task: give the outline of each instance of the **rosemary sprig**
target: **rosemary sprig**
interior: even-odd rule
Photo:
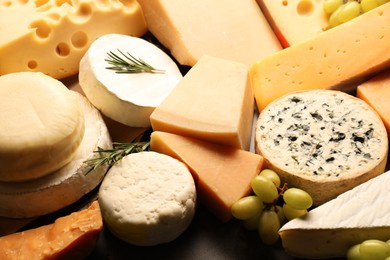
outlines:
[[[144,151],[148,151],[150,146],[150,142],[143,142],[121,143],[115,143],[114,141],[112,149],[104,149],[100,147],[94,152],[100,154],[100,156],[84,161],[88,168],[90,169],[84,174],[87,175],[94,170],[101,166],[106,164],[110,167],[127,155],[132,153],[136,153]]]
[[[153,67],[151,65],[144,61],[140,58],[135,58],[134,56],[127,52],[127,54],[123,53],[122,51],[118,49],[118,52],[124,57],[121,57],[117,54],[111,51],[107,53],[107,58],[104,60],[107,62],[111,65],[110,67],[106,67],[106,69],[116,70],[116,73],[139,73],[143,72],[156,73],[165,73],[165,71],[164,70],[160,70]]]

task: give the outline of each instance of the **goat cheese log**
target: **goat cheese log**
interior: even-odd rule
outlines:
[[[377,113],[365,102],[357,98],[342,92],[333,90],[311,90],[300,92],[292,93],[278,99],[268,105],[260,114],[256,126],[255,134],[256,152],[264,156],[266,166],[276,171],[290,187],[298,187],[304,189],[313,197],[314,205],[319,205],[336,197],[340,194],[384,172],[387,160],[388,148],[388,139],[385,127]]]

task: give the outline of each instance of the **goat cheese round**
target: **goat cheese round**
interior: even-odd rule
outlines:
[[[154,152],[141,152],[126,156],[111,168],[103,181],[99,191],[99,202],[103,218],[110,231],[119,238],[131,244],[142,246],[151,246],[169,242],[175,239],[185,231],[193,219],[196,205],[196,191],[193,178],[187,167],[181,162],[166,155]]]
[[[1,99],[0,106],[0,181],[7,181],[12,182],[36,179],[59,169],[71,161],[82,140],[84,133],[84,117],[78,101],[68,88],[61,82],[40,72],[18,72],[4,75],[0,77],[0,95]]]
[[[154,109],[164,100],[182,78],[182,75],[177,65],[166,53],[156,46],[149,42],[143,39],[126,35],[114,34],[109,34],[101,37],[94,41],[87,52],[81,60],[79,71],[79,83],[88,98],[103,114],[112,119],[126,125],[133,127],[150,127],[150,122],[149,118]],[[114,70],[107,68],[113,66],[107,62],[108,57],[108,53],[112,53],[123,59],[127,62],[131,63],[124,55],[128,56],[132,55],[135,59],[140,59],[157,69],[164,72],[152,73],[148,72],[130,73],[118,73]]]
[[[70,91],[80,105],[85,118],[84,123],[85,132],[80,145],[71,161],[60,169],[48,175],[35,180],[20,182],[0,182],[0,216],[12,218],[27,218],[41,216],[55,211],[65,207],[75,202],[98,186],[101,182],[108,168],[107,166],[103,165],[90,173],[86,174],[89,169],[84,162],[97,156],[95,151],[100,147],[104,149],[108,149],[112,147],[112,142],[108,130],[100,113],[85,97],[75,91]]]
[[[260,114],[256,125],[255,134],[256,152],[264,156],[267,167],[275,170],[290,186],[302,188],[312,196],[315,205],[319,205],[334,198],[340,194],[384,172],[387,160],[388,148],[388,139],[385,127],[377,113],[364,101],[343,92],[332,90],[311,90],[289,94],[270,103]]]

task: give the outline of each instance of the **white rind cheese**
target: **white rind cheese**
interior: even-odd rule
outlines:
[[[114,120],[126,125],[134,127],[149,127],[150,123],[149,116],[153,111],[168,95],[182,78],[182,75],[177,65],[167,54],[156,46],[147,41],[140,38],[117,34],[110,34],[101,37],[94,41],[80,63],[79,82],[84,92],[90,101],[105,115]],[[112,52],[123,58],[118,49],[125,54],[130,54],[137,59],[141,59],[157,69],[165,71],[161,73],[116,73],[116,71],[108,69],[111,65],[106,61],[107,57],[107,53]]]
[[[335,199],[328,202],[312,210],[303,217],[292,220],[283,226],[279,231],[284,249],[291,255],[302,258],[318,258],[345,257],[348,249],[354,245],[362,242],[368,239],[377,239],[385,241],[390,239],[390,195],[389,191],[390,181],[390,172],[388,171],[379,176],[368,181],[342,194]]]
[[[255,131],[256,151],[266,158],[266,165],[279,173],[289,186],[299,187],[307,191],[313,198],[315,206],[321,204],[352,188],[357,185],[384,172],[387,160],[388,146],[388,139],[385,127],[377,113],[363,101],[350,95],[338,91],[326,90],[313,90],[289,94],[269,104],[260,114]]]
[[[106,126],[98,110],[94,108],[84,96],[72,91],[80,103],[85,116],[85,133],[81,143],[72,161],[60,169],[47,176],[34,180],[25,182],[11,183],[0,182],[0,216],[11,218],[27,218],[41,216],[58,210],[75,202],[98,186],[102,180],[107,170],[107,166],[102,166],[86,175],[87,171],[89,170],[83,162],[96,156],[95,152],[100,147],[108,149],[112,147],[111,139]]]
[[[196,205],[196,191],[194,181],[188,168],[181,162],[166,155],[154,152],[141,152],[126,156],[109,170],[99,190],[99,203],[102,213],[103,219],[112,233],[121,239],[131,244],[142,246],[150,246],[169,242],[175,239],[185,231],[193,219]]]

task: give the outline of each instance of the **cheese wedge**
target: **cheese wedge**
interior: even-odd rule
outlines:
[[[253,116],[254,100],[252,91],[249,80],[247,67],[243,64],[210,56],[204,56],[185,76],[167,98],[151,114],[150,119],[153,130],[163,131],[201,139],[222,144],[229,145],[247,150],[249,149],[251,136]]]
[[[174,57],[180,64],[192,66],[204,55],[208,55],[240,62],[249,66],[254,62],[280,50],[281,46],[279,42],[257,4],[255,0],[244,1],[226,0],[199,0],[195,1],[189,0],[183,0],[179,1],[171,0],[159,0],[155,1],[143,0],[138,0],[143,9],[146,21],[149,29],[152,33],[163,45],[169,49]]]
[[[74,157],[84,135],[84,116],[78,100],[66,86],[57,80],[38,72],[21,72],[4,75],[0,77],[0,95],[2,99],[0,103],[0,158],[0,181],[21,181],[32,180],[47,175],[69,163]]]
[[[377,111],[386,127],[388,135],[390,135],[390,106],[389,102],[390,98],[390,69],[363,83],[357,87],[356,96],[364,100]]]
[[[140,38],[117,34],[107,34],[94,41],[80,63],[79,82],[84,92],[93,105],[108,117],[123,124],[134,127],[150,127],[150,122],[149,118],[154,109],[159,105],[174,88],[183,77],[177,65],[166,53],[156,46],[149,42]],[[107,62],[109,52],[127,60],[124,56],[129,54],[137,59],[141,59],[159,71],[155,73],[117,73],[117,71],[109,69],[112,65]],[[120,50],[124,55],[119,52]]]
[[[378,239],[386,241],[390,238],[390,194],[387,190],[390,184],[390,171],[368,181],[342,194],[335,199],[312,210],[304,216],[290,221],[281,228],[279,232],[284,249],[290,254],[297,257],[314,259],[338,257],[345,257],[348,249],[354,245],[362,242],[368,239]]]
[[[97,109],[93,107],[85,97],[77,93],[72,91],[81,105],[85,120],[85,133],[80,145],[71,161],[63,167],[53,173],[35,180],[11,183],[7,182],[0,182],[0,216],[11,218],[28,218],[40,216],[56,211],[75,202],[98,186],[104,177],[108,167],[105,164],[86,175],[89,169],[83,162],[99,155],[95,151],[99,148],[108,149],[112,147],[112,142],[109,133],[101,115]]]
[[[251,66],[250,73],[251,80],[255,95],[257,105],[260,112],[269,103],[281,96],[295,91],[313,89],[337,89],[348,92],[356,88],[357,82],[361,82],[376,73],[390,67],[390,54],[389,50],[390,42],[390,3],[387,3],[343,24],[319,34],[313,37],[260,60]]]
[[[98,37],[108,33],[118,33],[141,37],[147,30],[146,23],[141,8],[136,0],[123,1],[113,0],[102,1],[84,0],[75,1],[65,0],[26,1],[10,0],[0,6],[0,75],[20,71],[39,71],[58,79],[77,74],[80,60],[92,42]]]
[[[158,131],[154,131],[151,135],[151,150],[159,152],[173,157],[185,163],[189,168],[195,180],[198,196],[201,203],[207,207],[209,211],[213,213],[217,219],[226,222],[232,218],[231,211],[231,206],[239,199],[249,194],[252,190],[250,184],[251,180],[260,172],[263,162],[262,156],[250,152],[227,146],[216,144],[182,136]]]
[[[57,219],[54,223],[0,237],[0,259],[4,260],[25,259],[84,259],[91,253],[95,246],[99,234],[103,227],[102,218],[97,201],[94,201],[88,208]]]

